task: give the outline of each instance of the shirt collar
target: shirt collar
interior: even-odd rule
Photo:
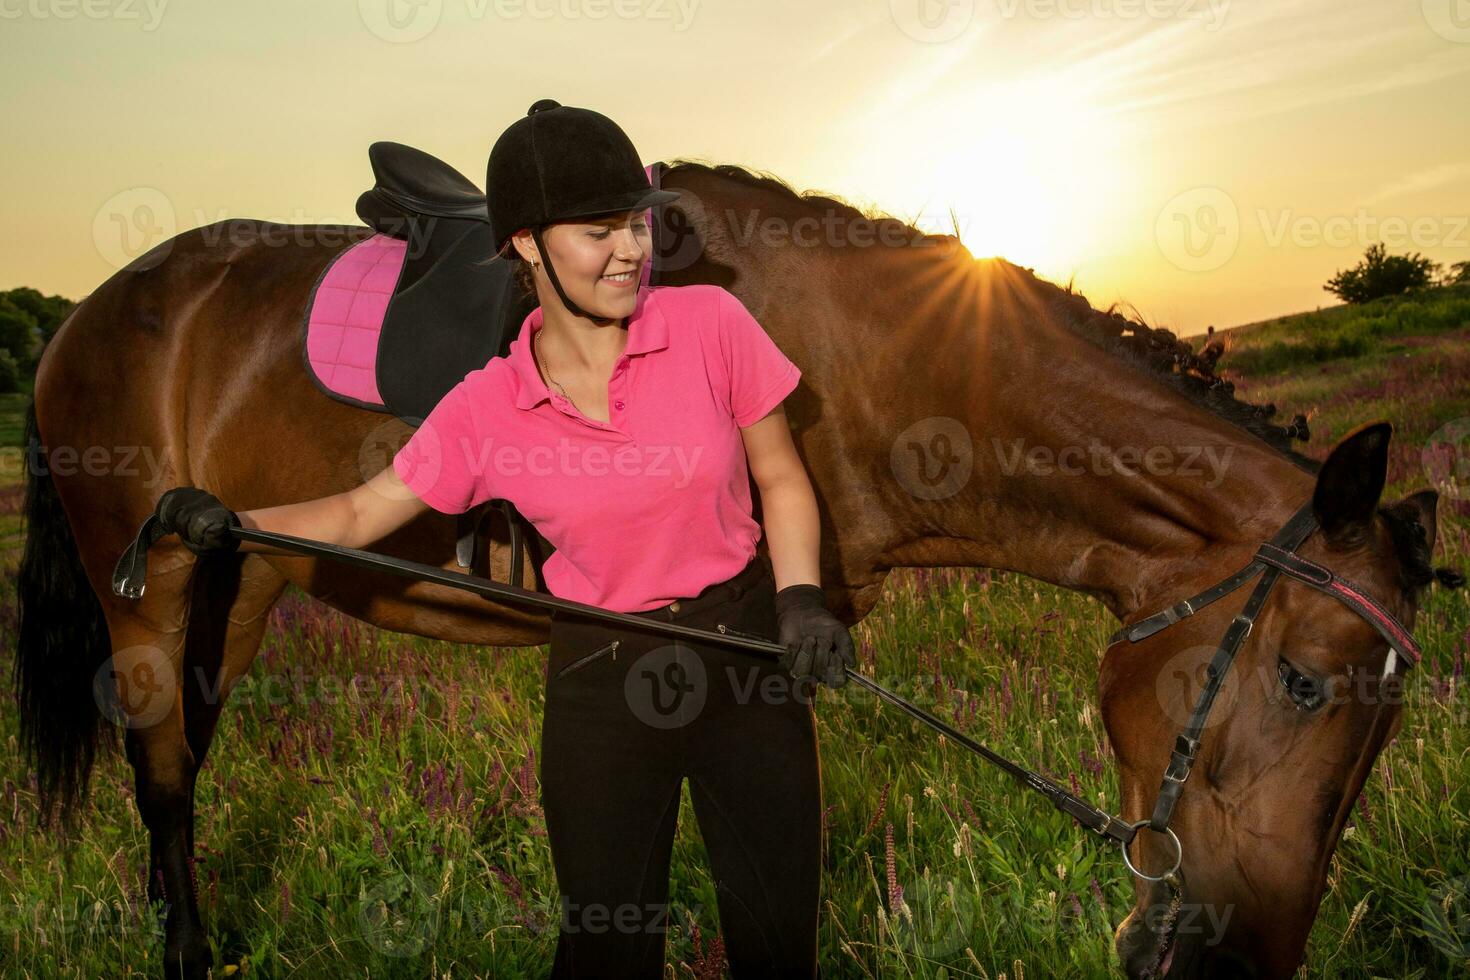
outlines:
[[[507,357],[518,379],[515,403],[518,408],[529,409],[549,398],[551,393],[540,375],[530,348],[531,336],[543,326],[543,311],[538,305],[524,320],[518,336],[511,344]],[[657,290],[653,288],[641,289],[634,311],[627,319],[628,338],[624,354],[629,356],[646,353],[666,348],[668,343],[668,327],[657,302],[651,301]]]

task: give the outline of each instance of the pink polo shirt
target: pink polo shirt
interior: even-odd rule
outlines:
[[[556,548],[543,569],[552,594],[620,612],[645,611],[693,595],[740,572],[754,554],[762,530],[752,516],[749,474],[740,429],[762,419],[796,387],[801,374],[736,297],[719,286],[701,285],[644,289],[627,324],[627,344],[608,381],[609,422],[593,421],[542,380],[529,349],[532,333],[542,327],[542,309],[531,311],[505,358],[494,358],[451,389],[392,460],[396,474],[429,506],[444,513],[461,513],[489,499],[508,499]]]

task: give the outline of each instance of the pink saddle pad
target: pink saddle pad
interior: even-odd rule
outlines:
[[[390,300],[401,275],[408,242],[377,233],[341,252],[323,273],[310,299],[305,335],[305,358],[310,372],[319,386],[334,398],[366,408],[386,410],[376,381],[376,361],[381,331]],[[652,262],[644,262],[640,289],[649,286]],[[654,164],[646,168],[651,184],[655,179]],[[652,208],[647,219],[653,221]]]
[[[376,380],[376,360],[379,338],[387,307],[404,264],[407,241],[378,233],[352,246],[335,258],[321,279],[312,298],[306,332],[306,358],[316,380],[332,394],[368,407],[383,408]]]

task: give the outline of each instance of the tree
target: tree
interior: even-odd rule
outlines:
[[[1397,295],[1430,285],[1434,279],[1439,264],[1416,253],[1405,256],[1388,256],[1383,243],[1375,243],[1367,248],[1363,261],[1353,268],[1338,271],[1323,288],[1350,304],[1364,303],[1383,296]]]
[[[40,334],[37,321],[30,312],[14,303],[8,294],[0,293],[0,351],[9,352],[18,364],[29,361],[38,347]]]
[[[61,296],[45,296],[35,289],[20,287],[6,291],[0,291],[0,350],[9,350],[25,376],[34,372],[42,350],[77,304]]]
[[[20,390],[21,369],[16,360],[8,350],[0,349],[0,393],[12,393]]]
[[[1470,260],[1452,263],[1443,281],[1444,285],[1463,283],[1470,283]]]

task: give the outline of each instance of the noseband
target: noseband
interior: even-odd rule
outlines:
[[[1128,825],[1132,832],[1121,844],[1124,860],[1132,874],[1147,881],[1163,881],[1178,871],[1183,857],[1179,838],[1168,825],[1200,748],[1201,736],[1225,678],[1273,586],[1282,574],[1324,592],[1350,608],[1377,630],[1391,648],[1383,674],[1393,671],[1396,655],[1412,667],[1422,660],[1422,652],[1408,629],[1360,586],[1294,552],[1317,526],[1312,505],[1309,501],[1266,543],[1261,544],[1250,562],[1217,584],[1157,614],[1118,630],[1109,643],[1141,641],[1188,617],[1239,588],[1258,574],[1262,576],[1239,613],[1233,618],[1208,665],[1206,680],[1184,729],[1177,736],[1151,817]],[[1161,875],[1148,875],[1134,866],[1127,851],[1133,835],[1142,827],[1168,835],[1176,853],[1171,867]]]

